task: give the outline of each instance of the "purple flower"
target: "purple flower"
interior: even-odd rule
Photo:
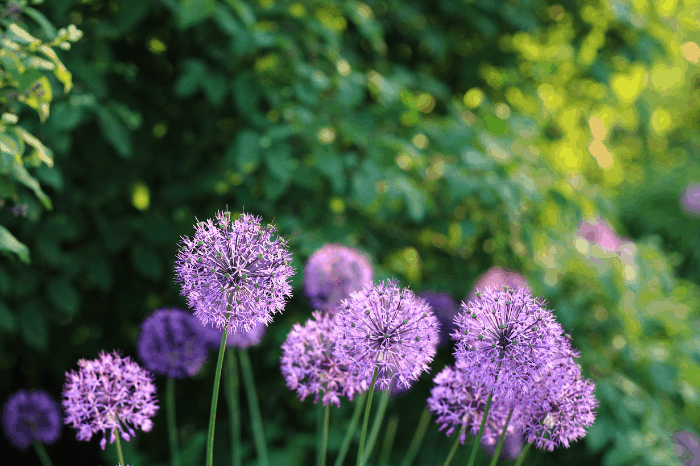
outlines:
[[[253,346],[257,346],[268,328],[264,325],[255,322],[255,327],[247,332],[242,329],[234,333],[227,336],[226,345],[227,348],[235,347],[243,349]],[[223,329],[217,329],[211,321],[207,326],[202,327],[203,337],[209,350],[210,349],[219,350],[223,333]]]
[[[689,215],[694,216],[700,216],[700,184],[696,183],[687,186],[683,191],[681,198],[681,206],[684,212]]]
[[[445,433],[449,437],[457,427],[465,427],[465,432],[460,435],[460,443],[464,445],[467,429],[472,435],[477,436],[483,418],[483,414],[488,400],[489,392],[484,386],[477,387],[472,384],[467,375],[457,367],[447,366],[435,376],[431,394],[427,401],[428,410],[437,416],[436,424],[441,424],[439,431],[449,427]],[[499,396],[494,393],[481,440],[485,445],[494,445],[494,450],[509,414],[509,407],[505,404],[500,402]],[[518,418],[515,412],[506,431],[506,435],[515,433],[515,429],[513,420]]]
[[[57,440],[61,432],[61,414],[58,404],[49,394],[42,390],[30,391],[20,390],[8,398],[3,410],[3,426],[6,435],[15,447],[25,451],[31,443],[33,439],[40,443],[51,444]]]
[[[335,312],[342,300],[347,298],[352,291],[360,291],[365,285],[373,283],[373,271],[369,261],[363,254],[352,248],[336,244],[326,244],[311,255],[305,265],[303,283],[304,293],[308,297],[313,308],[327,312]]]
[[[233,334],[242,328],[248,331],[258,322],[268,325],[273,319],[271,315],[283,311],[286,296],[291,296],[291,287],[287,281],[295,271],[290,265],[291,257],[285,240],[281,237],[270,238],[275,229],[273,225],[261,226],[261,219],[245,213],[232,223],[229,211],[217,213],[217,225],[210,219],[206,222],[197,222],[194,238],[184,237],[176,262],[176,281],[182,282],[181,294],[187,297],[188,303],[204,327],[211,321],[221,330],[228,323],[228,333]]]
[[[673,449],[674,453],[678,458],[682,466],[700,466],[700,439],[693,433],[683,430],[679,430],[674,433],[671,439],[675,445]]]
[[[582,221],[579,225],[577,234],[592,244],[597,245],[606,252],[611,253],[616,252],[621,245],[622,241],[620,237],[616,234],[610,225],[602,218],[598,218],[587,221]]]
[[[106,430],[111,429],[110,444],[116,440],[115,430],[119,430],[123,439],[127,441],[136,434],[128,424],[139,427],[147,433],[153,426],[151,419],[159,409],[155,396],[156,390],[151,374],[128,357],[122,358],[116,350],[109,354],[102,351],[98,359],[90,360],[81,359],[77,362],[80,368],[78,372],[66,373],[66,382],[64,386],[62,404],[66,413],[64,424],[70,424],[78,430],[77,439],[83,441],[89,441],[93,435],[101,431],[103,435],[100,445],[103,451],[106,446]],[[121,423],[128,429],[129,434],[125,433]]]
[[[458,304],[453,297],[446,293],[435,292],[430,290],[426,290],[420,293],[419,297],[427,302],[432,308],[440,323],[439,339],[437,348],[441,347],[449,341],[450,335],[455,328],[454,319],[459,311]]]
[[[28,206],[25,202],[25,204],[12,206],[9,210],[15,217],[19,216],[26,217],[28,209]]]
[[[456,365],[465,371],[477,386],[483,385],[506,399],[512,398],[515,393],[528,390],[527,377],[537,377],[548,369],[556,351],[562,343],[563,329],[549,310],[545,309],[543,301],[532,298],[529,288],[512,289],[505,286],[501,288],[489,287],[476,293],[476,298],[467,304],[463,302],[456,320],[457,329],[451,336],[457,341],[455,352]]]
[[[470,293],[465,297],[464,301],[468,302],[474,299],[476,291],[482,290],[489,286],[493,286],[499,288],[505,285],[515,289],[524,288],[530,288],[530,287],[526,279],[519,273],[505,270],[499,267],[492,267],[480,276]]]
[[[506,433],[501,450],[499,454],[499,459],[506,460],[515,460],[521,455],[523,447],[523,435],[518,429],[512,434]],[[483,449],[485,450],[489,457],[493,457],[497,446],[498,438],[495,443],[489,444],[483,440],[480,443]]]
[[[310,394],[315,394],[314,404],[318,402],[320,393],[323,392],[323,406],[334,403],[339,409],[340,405],[339,395],[346,396],[352,401],[354,395],[367,390],[369,382],[359,379],[348,371],[347,364],[340,364],[333,354],[332,350],[334,341],[331,336],[335,316],[315,310],[312,315],[315,320],[308,319],[304,326],[295,324],[282,345],[281,370],[288,388],[296,391],[302,402]]]
[[[163,308],[156,310],[143,321],[136,346],[138,354],[144,365],[151,372],[173,378],[179,379],[194,376],[201,368],[208,358],[208,350],[199,321],[191,314],[179,308]]]
[[[370,383],[376,366],[379,369],[375,387],[385,391],[396,376],[400,386],[409,387],[412,380],[417,380],[421,372],[426,371],[436,352],[439,323],[428,303],[418,298],[408,289],[400,289],[394,280],[380,282],[377,286],[367,285],[361,291],[351,293],[350,298],[343,301],[337,312],[332,338],[335,343],[334,354],[338,361],[350,365],[353,373]]]

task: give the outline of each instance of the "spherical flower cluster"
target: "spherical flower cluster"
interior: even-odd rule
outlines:
[[[2,415],[4,432],[13,445],[18,449],[26,450],[33,440],[45,444],[53,444],[60,435],[62,426],[60,409],[57,403],[49,394],[42,390],[31,391],[19,390],[9,398],[5,404]]]
[[[482,421],[489,394],[488,390],[483,386],[472,385],[467,375],[457,367],[447,366],[434,378],[434,384],[427,402],[428,408],[431,413],[437,415],[436,423],[441,424],[439,431],[448,428],[445,435],[450,436],[456,427],[465,428],[465,432],[460,435],[460,443],[464,445],[467,429],[472,435],[477,436]],[[496,445],[509,414],[509,406],[500,402],[499,396],[493,395],[481,441],[487,445]],[[516,412],[511,418],[506,433],[511,434],[515,433],[514,421],[519,416]]]
[[[428,304],[414,295],[409,289],[400,289],[394,280],[380,282],[377,286],[367,285],[360,291],[351,293],[350,298],[343,301],[337,312],[332,338],[336,342],[333,353],[339,362],[349,364],[353,373],[357,374],[361,379],[371,382],[376,367],[378,371],[375,387],[385,391],[396,377],[400,386],[409,387],[411,380],[417,380],[421,372],[426,371],[436,352],[439,322]]]
[[[261,219],[245,213],[232,223],[229,212],[217,212],[217,225],[211,220],[197,223],[194,238],[184,237],[176,261],[176,281],[182,282],[181,294],[187,297],[188,304],[204,326],[213,321],[220,330],[227,325],[229,335],[237,332],[242,328],[247,332],[258,322],[267,325],[273,320],[272,315],[282,311],[285,305],[285,296],[291,296],[291,287],[287,281],[293,274],[293,269],[290,265],[291,257],[286,241],[281,237],[272,238],[272,233],[277,230],[273,225],[261,226]]]
[[[157,309],[142,322],[136,345],[138,354],[144,365],[151,372],[173,378],[184,378],[194,376],[201,368],[208,358],[208,351],[200,329],[200,322],[190,313],[178,308],[164,308]]]
[[[452,296],[447,293],[436,292],[429,290],[425,290],[419,294],[419,298],[425,300],[427,304],[431,306],[440,324],[438,348],[444,346],[450,339],[450,335],[455,329],[454,319],[459,312],[459,308],[458,304]]]
[[[488,287],[482,291],[476,293],[476,298],[468,303],[462,303],[461,310],[456,320],[457,329],[452,336],[457,342],[454,354],[457,366],[464,370],[477,386],[483,385],[505,399],[511,399],[516,392],[528,390],[527,377],[538,377],[548,369],[555,353],[561,343],[563,328],[539,299],[533,299],[529,288],[521,288],[517,291],[504,286],[503,288]]]
[[[101,351],[99,358],[94,360],[79,359],[78,364],[80,368],[78,372],[66,373],[66,382],[64,386],[62,404],[66,413],[64,424],[70,424],[78,430],[77,439],[83,441],[89,441],[93,435],[101,431],[104,434],[99,446],[104,450],[106,446],[106,430],[111,429],[110,444],[116,440],[115,430],[119,430],[123,439],[127,441],[136,433],[129,424],[140,427],[146,433],[154,427],[151,419],[159,409],[155,396],[156,390],[151,375],[128,357],[121,358],[116,350],[111,355]],[[129,433],[124,432],[122,424],[128,429]]]
[[[682,192],[680,200],[682,209],[688,216],[700,216],[700,183],[695,183],[687,186]]]
[[[369,382],[359,379],[348,371],[347,364],[340,364],[333,355],[332,350],[334,342],[331,338],[334,316],[330,314],[314,311],[312,315],[314,320],[310,319],[303,325],[295,324],[282,345],[281,371],[286,381],[287,387],[296,391],[302,401],[310,394],[315,394],[314,404],[318,402],[319,394],[323,394],[323,406],[334,403],[339,409],[340,405],[339,396],[347,396],[351,401],[356,393],[360,393],[367,390]]]
[[[304,270],[303,286],[305,295],[309,298],[311,306],[315,309],[334,313],[337,307],[354,291],[360,291],[365,285],[373,283],[373,271],[370,263],[366,256],[352,248],[336,244],[326,244],[311,255],[306,264]]]
[[[247,332],[243,329],[240,330],[227,336],[226,347],[231,348],[235,347],[240,349],[244,349],[253,346],[257,346],[260,342],[266,331],[267,327],[259,323],[255,323],[255,325],[251,330]],[[219,350],[223,333],[223,329],[217,329],[213,322],[209,322],[206,326],[202,327],[203,337],[208,349]]]

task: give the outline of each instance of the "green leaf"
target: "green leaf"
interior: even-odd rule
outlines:
[[[32,18],[42,29],[45,35],[50,42],[56,37],[57,33],[56,29],[46,17],[42,13],[35,9],[26,5],[23,9],[23,13]]]
[[[488,170],[492,169],[494,165],[494,161],[478,151],[472,148],[469,148],[461,152],[461,156],[462,160],[467,167],[484,170]]]
[[[155,252],[151,249],[139,243],[135,243],[131,249],[131,263],[138,274],[145,278],[155,281],[160,280],[163,274],[163,267],[161,261]]]
[[[40,351],[44,351],[48,348],[49,332],[48,326],[44,314],[40,311],[44,306],[40,298],[33,298],[23,304],[19,310],[19,321],[22,336],[26,343],[31,346]]]
[[[207,437],[205,432],[200,431],[193,436],[182,446],[181,453],[181,458],[182,464],[199,464],[199,462],[204,455],[204,450]]]
[[[15,331],[17,325],[16,322],[16,318],[3,301],[0,301],[0,329],[12,333]]]
[[[76,314],[80,306],[80,296],[69,280],[64,277],[50,279],[47,284],[47,296],[50,303],[60,312],[61,312],[68,321],[72,321]]]
[[[251,130],[244,130],[239,133],[234,141],[227,147],[225,158],[225,165],[230,168],[235,168],[245,174],[249,174],[256,170],[260,162],[260,149],[259,142],[260,138],[258,134]]]
[[[4,226],[0,225],[0,251],[6,251],[17,255],[24,263],[28,265],[31,263],[30,259],[29,250],[27,246],[17,240]]]
[[[214,12],[216,1],[214,0],[181,0],[178,20],[178,28],[182,30],[186,29],[207,19]]]
[[[80,107],[69,105],[63,102],[57,102],[51,106],[51,115],[49,118],[47,123],[61,132],[68,132],[74,129],[82,122],[83,112]]]
[[[11,182],[8,176],[4,176],[0,175],[0,199],[5,199],[13,197],[16,195],[16,191],[15,184]]]
[[[449,188],[450,196],[454,202],[459,202],[474,193],[479,189],[479,184],[477,179],[464,173],[463,170],[453,166],[446,166],[444,172],[444,176]]]
[[[97,286],[101,291],[106,292],[111,291],[113,283],[113,279],[111,265],[102,255],[94,255],[89,262],[85,263],[86,272],[95,282]]]
[[[250,115],[255,113],[259,113],[260,95],[257,88],[254,76],[249,72],[244,72],[235,78],[233,85],[233,93],[234,103],[241,114]]]
[[[352,180],[353,193],[355,198],[362,206],[367,207],[376,198],[376,190],[375,186],[377,181],[381,180],[381,172],[383,172],[372,158],[368,158],[363,161],[361,170],[356,172]]]
[[[292,148],[287,143],[278,143],[266,151],[265,152],[265,159],[266,165],[271,174],[277,178],[282,183],[288,183],[298,165],[298,161],[292,157]]]
[[[205,95],[212,104],[217,107],[222,103],[228,90],[226,79],[222,74],[214,72],[208,73],[203,81]]]
[[[423,196],[416,188],[413,182],[405,176],[400,176],[392,180],[391,183],[392,188],[397,189],[402,192],[405,200],[409,215],[414,222],[420,222],[423,218],[425,214],[425,210]]]
[[[119,18],[117,22],[117,27],[121,35],[123,35],[135,26],[139,22],[142,20],[148,11],[151,3],[143,0],[121,0],[119,6]]]
[[[132,145],[131,134],[118,118],[108,110],[101,106],[95,106],[94,109],[98,117],[98,124],[103,136],[112,146],[122,158],[130,158],[133,152]]]
[[[497,135],[504,135],[507,131],[507,126],[505,122],[499,118],[489,114],[484,115],[484,119],[487,128],[490,133]]]
[[[270,201],[275,202],[288,188],[290,183],[290,179],[284,180],[285,181],[280,180],[274,176],[268,176],[265,180],[264,188],[265,198]]]
[[[11,178],[21,183],[33,191],[45,207],[50,210],[52,209],[52,204],[50,198],[42,191],[41,187],[36,179],[30,175],[24,166],[19,164],[15,163],[12,168],[10,175]]]
[[[188,97],[192,95],[200,88],[202,83],[207,77],[207,70],[206,65],[202,61],[195,59],[191,59],[184,62],[182,66],[183,70],[175,84],[174,91],[175,95],[179,97]]]
[[[319,171],[328,179],[335,194],[342,194],[345,192],[346,184],[346,179],[344,167],[339,155],[330,149],[322,147],[318,147],[313,155],[315,164]]]

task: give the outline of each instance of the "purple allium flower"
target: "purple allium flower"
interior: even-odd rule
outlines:
[[[428,408],[431,413],[437,415],[436,423],[441,424],[439,431],[449,427],[445,435],[450,436],[455,429],[465,427],[465,432],[460,435],[460,443],[464,445],[467,429],[472,435],[477,436],[483,418],[483,414],[488,400],[489,392],[484,386],[475,387],[464,372],[457,367],[447,366],[435,376],[431,394],[427,401]],[[494,450],[509,414],[509,409],[507,405],[500,402],[499,396],[494,394],[488,414],[481,441],[485,444],[494,446]],[[515,411],[506,430],[506,435],[513,434],[515,430],[515,421],[518,415]]]
[[[19,205],[19,204],[12,206],[9,210],[13,215],[17,217],[18,216],[26,217],[28,209],[28,205],[25,203],[26,204]]]
[[[450,340],[450,335],[455,328],[454,319],[459,311],[459,306],[455,299],[447,293],[436,292],[429,290],[425,290],[419,294],[419,298],[425,300],[432,308],[440,323],[440,327],[438,344],[438,348],[443,346]]]
[[[489,286],[493,286],[499,288],[505,285],[515,289],[524,288],[530,288],[530,287],[527,281],[522,275],[517,272],[505,270],[499,267],[492,267],[480,276],[473,288],[465,298],[464,301],[468,302],[474,299],[476,291],[482,290]]]
[[[549,368],[556,351],[563,343],[563,329],[551,312],[544,307],[545,303],[536,298],[532,298],[530,288],[514,290],[505,286],[500,289],[492,286],[476,293],[476,298],[468,303],[462,303],[460,313],[456,319],[457,330],[451,336],[457,341],[455,352],[456,365],[465,371],[477,386],[483,385],[509,400],[517,392],[528,391],[527,377],[538,377]]]
[[[208,357],[208,350],[199,321],[190,313],[178,308],[162,308],[156,310],[143,321],[136,345],[137,352],[146,369],[154,373],[178,379],[194,376],[202,367]]]
[[[42,390],[30,391],[20,390],[8,398],[3,410],[3,425],[5,434],[15,447],[25,451],[31,443],[33,439],[40,443],[51,444],[55,442],[60,435],[62,426],[60,409],[57,403],[49,394]]]
[[[683,430],[678,430],[673,434],[671,439],[675,445],[673,449],[674,453],[678,458],[682,466],[700,466],[700,439],[693,433]]]
[[[110,444],[116,440],[115,430],[119,430],[123,439],[127,441],[136,433],[127,423],[140,427],[146,433],[154,427],[151,419],[159,409],[155,396],[156,390],[151,374],[136,363],[131,361],[130,357],[121,358],[116,350],[109,354],[102,351],[98,359],[90,360],[81,359],[77,362],[80,368],[77,373],[72,370],[70,374],[66,373],[66,382],[64,386],[62,404],[66,413],[64,423],[78,429],[77,440],[89,441],[93,435],[101,431],[103,435],[100,445],[103,451],[106,446],[106,430],[111,429]],[[128,429],[129,434],[125,433],[122,424]]]
[[[291,258],[286,241],[282,237],[270,238],[275,229],[273,225],[261,226],[261,219],[245,213],[232,223],[229,211],[217,213],[217,225],[211,220],[197,223],[194,238],[184,237],[176,263],[176,281],[182,282],[181,294],[187,297],[189,305],[204,327],[212,320],[220,330],[228,323],[228,333],[233,334],[243,327],[247,332],[258,322],[268,325],[273,319],[272,315],[282,311],[285,305],[285,296],[291,296],[291,287],[287,281],[294,271],[290,264]]]
[[[255,327],[247,332],[243,329],[227,336],[226,345],[227,348],[235,347],[243,349],[253,346],[257,346],[267,330],[267,326],[255,322]],[[223,329],[219,329],[215,328],[214,323],[211,322],[202,328],[203,336],[207,345],[208,349],[219,350],[223,333]]]
[[[304,269],[303,286],[305,295],[309,298],[311,306],[315,309],[334,313],[342,300],[347,298],[354,291],[360,291],[365,285],[373,283],[373,271],[370,263],[366,256],[352,248],[336,244],[326,244],[311,255],[308,260]]]
[[[501,450],[499,454],[499,459],[504,460],[513,460],[518,459],[522,452],[523,446],[523,436],[519,429],[512,434],[506,433]],[[497,446],[498,438],[495,443],[489,444],[482,440],[480,443],[483,449],[485,450],[489,457],[493,457]],[[512,422],[512,416],[510,421],[509,426]]]
[[[346,396],[351,402],[356,393],[360,393],[368,389],[369,382],[359,379],[349,372],[346,364],[339,364],[332,352],[334,340],[330,337],[335,317],[331,314],[315,311],[311,313],[315,320],[308,319],[304,326],[296,323],[291,330],[282,346],[281,371],[286,381],[287,387],[296,391],[302,401],[310,394],[315,394],[314,404],[318,402],[320,393],[323,392],[323,405],[334,404],[340,408],[339,395]]]
[[[681,206],[683,211],[687,214],[693,216],[700,216],[700,183],[696,183],[687,186],[683,191],[681,198]]]
[[[585,239],[590,243],[598,246],[606,252],[611,253],[617,251],[620,246],[622,241],[620,237],[616,234],[612,228],[604,219],[600,218],[591,219],[587,221],[582,221],[579,225],[577,233],[578,236]]]
[[[351,371],[370,384],[376,367],[378,367],[378,374],[375,387],[385,391],[396,376],[400,386],[409,387],[412,380],[417,380],[421,372],[426,371],[436,352],[439,323],[430,306],[423,300],[416,297],[408,288],[400,289],[394,280],[379,282],[378,286],[366,285],[361,291],[351,293],[350,298],[343,301],[338,309],[332,339],[336,343],[333,350],[337,361],[351,365]]]

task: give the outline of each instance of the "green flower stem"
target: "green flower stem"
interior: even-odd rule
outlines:
[[[53,466],[51,461],[45,448],[43,444],[33,439],[32,438],[32,443],[35,450],[43,466]]]
[[[378,462],[378,466],[383,466],[387,465],[392,451],[399,418],[397,415],[393,415],[389,420],[387,426],[387,430],[384,439],[382,450],[380,454]]]
[[[487,418],[488,413],[492,402],[493,392],[490,392],[489,395],[482,419],[482,421],[471,452],[469,461],[467,466],[473,466],[478,450],[480,442],[485,426]]]
[[[261,417],[250,360],[246,349],[238,349],[238,353],[243,377],[244,384],[246,391],[252,424],[254,439],[260,466],[268,466],[268,459]]]
[[[523,449],[520,456],[515,465],[516,466],[521,466],[526,455],[528,451],[532,444],[531,443],[527,443],[525,447]]]
[[[323,416],[323,412],[324,408],[320,402],[316,407],[316,421],[317,425],[316,432],[316,465],[319,466],[321,465],[322,435],[323,435],[322,430]]]
[[[378,366],[375,368],[371,383],[369,390],[368,398],[364,416],[357,459],[356,466],[362,466],[362,462],[363,454],[365,443],[365,438],[368,424],[370,408],[371,408],[372,399],[374,392],[374,387],[378,373]]]
[[[116,446],[118,457],[119,463],[123,466],[127,465],[126,464],[124,460],[120,442],[120,436],[118,431],[115,437],[116,437]]]
[[[166,383],[166,394],[167,416],[170,452],[172,466],[180,466],[181,464],[180,455],[178,445],[178,437],[176,425],[175,396],[174,392],[175,390],[175,379],[168,377]]]
[[[226,396],[228,404],[231,429],[232,457],[231,455],[232,466],[242,466],[241,431],[239,403],[239,383],[235,352],[233,348],[226,348],[227,375],[224,379]]]
[[[502,446],[505,436],[507,428],[513,412],[512,407],[507,418],[498,443],[491,461],[490,466],[495,466],[497,462]]]
[[[424,438],[431,415],[429,409],[425,407],[413,437],[409,446],[409,448],[404,458],[400,464],[400,466],[411,466],[420,447]]]
[[[320,466],[325,466],[326,462],[327,446],[329,425],[330,403],[328,403],[325,408],[324,425],[323,429],[322,442],[321,457]]]
[[[213,466],[213,452],[214,434],[216,413],[220,380],[224,354],[228,332],[228,321],[223,331],[215,373],[215,377],[211,404],[207,442],[207,447],[206,466]]]
[[[449,465],[455,454],[459,444],[459,440],[462,434],[466,429],[466,423],[457,434],[455,441],[452,448],[449,453],[443,465],[444,466],[449,466]]]
[[[389,395],[389,389],[383,391],[379,406],[372,425],[362,461],[363,464],[367,462],[371,454],[379,432],[390,396]]]
[[[358,423],[361,410],[364,405],[367,396],[366,392],[357,398],[351,419],[349,424],[339,452],[339,454],[333,466],[342,466],[343,463],[351,442]]]

